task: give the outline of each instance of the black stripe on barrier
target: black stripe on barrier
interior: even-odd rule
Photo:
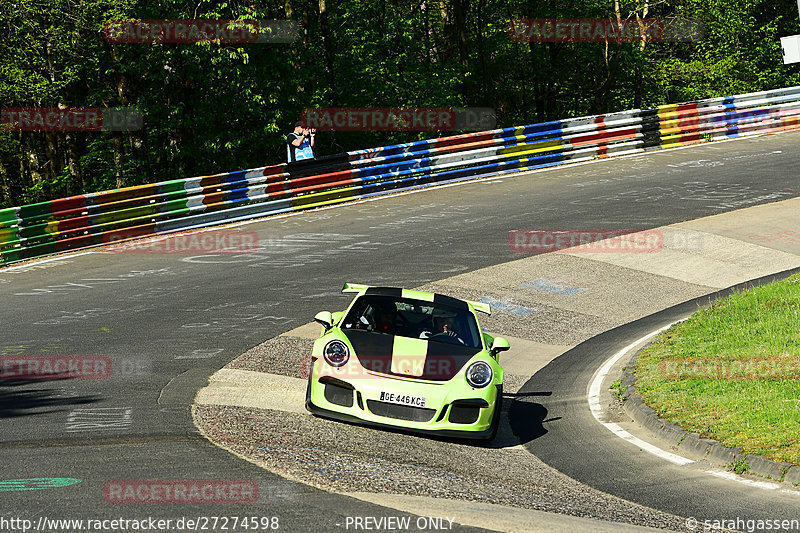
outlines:
[[[645,149],[655,147],[660,147],[661,142],[660,127],[660,119],[658,114],[659,108],[648,108],[641,111],[641,119],[642,123],[641,132],[643,136],[643,146]]]

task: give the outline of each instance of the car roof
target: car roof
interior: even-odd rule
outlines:
[[[343,293],[354,293],[384,296],[390,296],[398,298],[409,298],[414,299],[447,305],[458,308],[469,308],[474,311],[479,311],[487,314],[491,314],[491,310],[489,304],[484,302],[478,302],[461,299],[446,295],[396,287],[379,287],[359,284],[345,283],[342,290]]]

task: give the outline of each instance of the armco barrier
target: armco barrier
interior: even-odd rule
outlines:
[[[130,238],[212,225],[368,197],[428,185],[520,171],[604,157],[634,153],[720,139],[800,128],[800,86],[782,89],[515,127],[356,151],[293,163],[209,176],[189,178],[89,194],[0,210],[0,265],[48,254]]]

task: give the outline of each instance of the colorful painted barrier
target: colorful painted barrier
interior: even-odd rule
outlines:
[[[315,159],[209,176],[189,178],[89,194],[0,210],[0,265],[49,254],[143,236],[224,223],[358,199],[442,183],[517,172],[563,164],[729,138],[800,128],[800,86],[776,90],[521,126],[349,152]]]

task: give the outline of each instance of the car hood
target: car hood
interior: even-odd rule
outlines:
[[[356,358],[366,370],[391,375],[437,381],[446,381],[453,377],[477,354],[481,352],[482,348],[472,348],[464,345],[410,338],[360,330],[350,330],[342,332],[351,344]]]

